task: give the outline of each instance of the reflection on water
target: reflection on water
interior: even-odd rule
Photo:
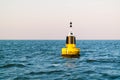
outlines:
[[[72,68],[78,67],[77,66],[77,64],[76,63],[78,59],[73,58],[69,59],[71,58],[68,59],[67,57],[67,61],[64,63],[65,67]]]

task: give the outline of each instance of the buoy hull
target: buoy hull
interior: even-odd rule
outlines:
[[[70,56],[71,57],[80,56],[80,55],[79,52],[80,54],[80,49],[78,48],[62,48],[62,56]]]

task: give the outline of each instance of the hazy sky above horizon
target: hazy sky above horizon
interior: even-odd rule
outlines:
[[[0,0],[0,39],[65,39],[65,37],[68,33],[69,29],[69,22],[72,21],[73,23],[73,30],[78,40],[79,39],[120,39],[120,0]]]

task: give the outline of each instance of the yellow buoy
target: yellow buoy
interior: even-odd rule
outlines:
[[[80,48],[76,48],[76,39],[72,32],[72,28],[71,30],[72,26],[72,22],[70,22],[70,29],[71,29],[69,34],[66,38],[66,48],[62,48],[62,56],[67,57],[79,57],[80,53],[79,55],[80,51]]]

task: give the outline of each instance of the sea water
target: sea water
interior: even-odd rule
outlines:
[[[0,43],[0,80],[120,80],[120,41],[118,40],[78,40],[77,43],[77,47],[81,49],[79,58],[65,58],[61,56],[61,48],[65,47],[65,41],[63,40],[1,40]]]

